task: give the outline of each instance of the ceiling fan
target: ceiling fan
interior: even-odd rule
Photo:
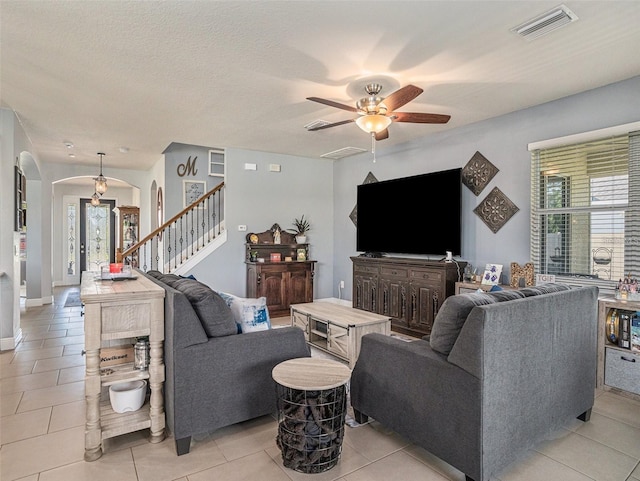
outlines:
[[[312,131],[325,129],[354,122],[364,131],[372,134],[376,140],[383,140],[389,137],[388,126],[393,122],[425,123],[442,124],[449,122],[450,115],[427,113],[397,112],[396,110],[414,99],[424,91],[415,85],[408,85],[397,90],[386,97],[378,97],[382,89],[382,85],[378,83],[372,83],[365,86],[365,90],[368,96],[362,98],[356,102],[356,107],[317,97],[310,97],[306,99],[312,101],[359,114],[359,116],[355,118],[310,128],[307,130]]]

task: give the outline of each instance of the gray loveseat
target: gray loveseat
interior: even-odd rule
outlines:
[[[369,416],[462,471],[468,480],[486,481],[527,450],[573,418],[588,421],[593,404],[596,374],[597,296],[599,291],[595,287],[571,289],[557,284],[486,294],[470,293],[447,298],[436,317],[430,338],[406,342],[396,338],[375,334],[365,335],[362,339],[361,351],[351,377],[351,401],[357,422],[365,422]]]
[[[231,311],[222,298],[205,285],[194,280],[154,271],[143,274],[165,289],[165,337],[164,352],[165,374],[164,394],[167,428],[174,435],[178,455],[189,453],[192,436],[209,433],[226,426],[267,414],[275,414],[277,410],[276,388],[271,376],[272,369],[280,362],[293,358],[311,356],[302,331],[297,326],[243,333],[238,333]]]

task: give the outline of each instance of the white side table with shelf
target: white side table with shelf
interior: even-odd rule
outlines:
[[[86,360],[85,393],[86,398],[85,461],[93,461],[101,457],[104,439],[143,429],[150,428],[150,442],[157,443],[164,439],[165,421],[162,388],[165,376],[163,357],[164,325],[164,289],[138,273],[136,279],[119,281],[101,280],[97,272],[83,272],[80,296],[84,306],[85,342]],[[149,370],[136,370],[131,362],[111,367],[100,371],[100,348],[114,341],[130,339],[148,335],[150,348]],[[111,384],[148,378],[150,394],[142,408],[136,411],[119,414],[114,412],[109,401],[108,388]]]
[[[625,311],[640,311],[640,302],[611,298],[600,298],[598,302],[598,342],[597,387],[606,391],[612,391],[623,396],[640,401],[640,353],[619,346],[610,342],[606,335],[606,322],[608,314],[614,309]]]

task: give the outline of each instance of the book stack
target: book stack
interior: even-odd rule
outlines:
[[[640,352],[640,311],[636,311],[631,317],[630,324],[630,349],[636,352]]]
[[[640,352],[640,311],[632,311],[613,309],[607,323],[607,337],[610,343],[615,344],[621,348],[628,349],[635,352]]]

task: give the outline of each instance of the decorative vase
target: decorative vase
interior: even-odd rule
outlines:
[[[619,334],[619,319],[618,314],[616,309],[613,309],[607,317],[606,322],[606,335],[608,340],[613,344],[618,344]]]
[[[297,235],[296,237],[296,241],[298,244],[302,244],[306,243],[307,238],[306,235]]]

